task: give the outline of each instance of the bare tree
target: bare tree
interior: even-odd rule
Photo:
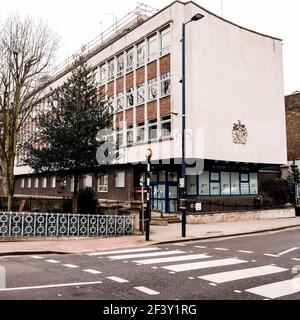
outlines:
[[[4,173],[4,178],[6,190],[8,197],[8,210],[12,209],[12,200],[14,192],[14,170],[18,141],[18,136],[21,129],[39,98],[42,93],[39,89],[40,81],[49,71],[56,50],[58,46],[58,37],[51,31],[46,23],[41,20],[38,22],[29,17],[22,18],[17,15],[12,15],[0,25],[0,159]]]

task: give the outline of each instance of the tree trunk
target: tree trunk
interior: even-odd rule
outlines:
[[[78,213],[78,183],[79,179],[78,174],[75,174],[74,179],[74,189],[72,201],[72,211],[73,215],[77,215]]]
[[[12,210],[13,201],[14,189],[14,162],[11,162],[9,161],[6,166],[6,179],[7,193],[8,199],[7,210],[10,211]]]

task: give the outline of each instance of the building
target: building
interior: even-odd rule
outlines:
[[[114,116],[115,139],[122,147],[123,155],[114,166],[102,167],[82,179],[80,186],[91,186],[95,188],[99,199],[133,200],[141,195],[137,193],[146,165],[136,163],[145,161],[144,152],[150,146],[153,151],[151,180],[153,208],[165,212],[177,211],[179,198],[179,180],[181,169],[181,57],[181,25],[199,12],[205,16],[202,20],[188,24],[186,28],[186,98],[187,160],[191,165],[187,167],[186,189],[188,198],[204,200],[250,202],[259,191],[259,182],[268,177],[280,175],[280,166],[287,162],[282,60],[282,40],[247,29],[226,20],[191,2],[175,1],[149,17],[139,10],[121,26],[107,35],[90,49],[88,63],[93,66],[98,79],[100,96],[110,106]],[[22,166],[22,154],[16,172],[15,194],[22,195],[67,196],[72,194],[72,178],[60,184],[55,177],[35,177],[29,168]],[[60,85],[68,76],[70,69],[66,66],[45,82],[46,92]],[[35,131],[34,120],[24,127],[23,136]],[[47,110],[46,96],[38,110]],[[192,165],[192,159],[196,160],[196,167]]]

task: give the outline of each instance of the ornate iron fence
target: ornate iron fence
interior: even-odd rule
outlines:
[[[101,236],[115,236],[132,234],[133,230],[133,216],[86,215],[80,214],[76,215],[68,214],[44,213],[19,212],[0,212],[0,237],[54,237]]]

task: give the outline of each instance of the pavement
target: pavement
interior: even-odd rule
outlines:
[[[9,255],[14,255],[40,253],[79,253],[90,252],[109,249],[124,248],[173,242],[200,240],[216,239],[224,237],[252,234],[262,232],[267,232],[281,230],[296,227],[300,227],[300,217],[258,220],[253,220],[230,222],[222,222],[207,224],[186,224],[186,238],[181,236],[182,223],[172,223],[165,226],[150,225],[150,241],[145,241],[145,235],[136,235],[119,237],[99,238],[66,238],[56,239],[58,238],[44,239],[40,238],[35,240],[27,239],[8,241],[0,241],[0,256]]]

